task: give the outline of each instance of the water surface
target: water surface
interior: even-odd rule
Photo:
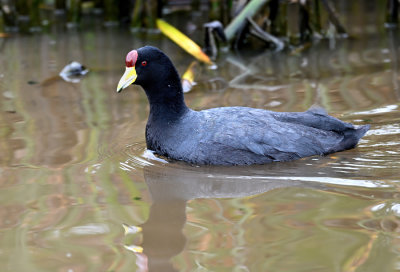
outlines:
[[[371,124],[371,129],[355,149],[322,157],[313,157],[291,162],[258,166],[232,167],[193,166],[184,163],[166,162],[152,156],[145,148],[144,132],[148,111],[146,96],[139,87],[131,87],[116,95],[116,85],[124,70],[124,57],[128,51],[146,44],[157,45],[171,57],[182,74],[193,59],[169,41],[156,34],[132,34],[124,31],[99,29],[94,31],[18,36],[0,40],[0,271],[311,271],[398,271],[400,264],[400,203],[399,199],[400,137],[399,36],[397,32],[363,38],[321,42],[309,50],[298,53],[224,53],[216,62],[217,70],[198,66],[195,88],[185,96],[188,105],[195,109],[236,105],[263,108],[278,111],[303,111],[315,104],[322,106],[332,115],[355,124]],[[83,62],[91,71],[78,83],[70,83],[56,77],[63,67],[72,60]],[[131,227],[128,233],[124,232],[123,223]]]

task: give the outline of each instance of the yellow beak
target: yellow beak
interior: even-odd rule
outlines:
[[[118,84],[117,91],[118,93],[123,89],[134,83],[137,77],[136,71],[134,66],[132,67],[126,67],[125,73],[123,75],[120,80]]]

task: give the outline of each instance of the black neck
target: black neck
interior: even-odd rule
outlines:
[[[149,86],[144,86],[146,94],[148,98],[150,106],[150,118],[172,119],[178,118],[182,115],[189,110],[185,103],[184,98],[183,92],[180,80],[175,80],[168,83],[153,84]]]

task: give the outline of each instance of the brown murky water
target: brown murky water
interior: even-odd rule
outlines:
[[[399,33],[356,39],[321,42],[310,50],[299,54],[269,52],[252,56],[227,53],[217,61],[218,69],[198,68],[197,86],[185,96],[188,104],[196,109],[218,106],[241,105],[281,111],[302,111],[314,104],[322,104],[332,115],[357,124],[371,123],[371,129],[356,149],[323,157],[312,157],[293,162],[249,167],[197,167],[181,163],[164,163],[145,151],[144,131],[148,110],[146,97],[139,87],[132,87],[117,95],[114,89],[123,71],[125,53],[146,43],[158,46],[171,56],[182,74],[193,59],[169,41],[157,35],[133,35],[119,30],[101,30],[76,33],[14,37],[0,40],[0,257],[1,271],[328,271],[400,271],[400,202],[399,198],[400,172],[400,138]],[[90,71],[79,83],[68,83],[55,76],[71,60],[79,61],[89,67]],[[123,224],[131,226],[125,234]]]

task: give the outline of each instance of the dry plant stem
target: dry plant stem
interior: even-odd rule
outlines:
[[[4,4],[0,4],[0,10],[3,17],[3,18],[4,25],[6,29],[7,31],[7,27],[12,28],[16,28],[17,26],[17,15],[15,7],[15,5],[7,2],[8,8],[5,8]]]
[[[69,5],[67,11],[67,17],[68,23],[70,23],[72,25],[76,25],[80,22],[81,12],[81,0],[71,0],[69,3]]]
[[[245,7],[231,22],[225,29],[225,35],[228,40],[232,40],[235,36],[238,31],[242,28],[243,24],[245,24],[247,18],[250,18],[254,16],[263,5],[269,1],[270,0],[251,0]]]
[[[343,26],[340,22],[335,12],[329,3],[328,0],[321,0],[324,6],[327,11],[329,16],[329,20],[333,23],[336,28],[338,33],[341,34],[347,34],[347,32]]]
[[[250,33],[254,35],[262,40],[267,42],[271,42],[275,45],[276,49],[276,51],[280,51],[284,48],[284,44],[281,40],[267,32],[261,29],[251,18],[247,18],[247,19],[250,24]]]
[[[398,21],[398,14],[399,4],[398,0],[388,0],[387,5],[386,21],[390,24],[397,25]]]

